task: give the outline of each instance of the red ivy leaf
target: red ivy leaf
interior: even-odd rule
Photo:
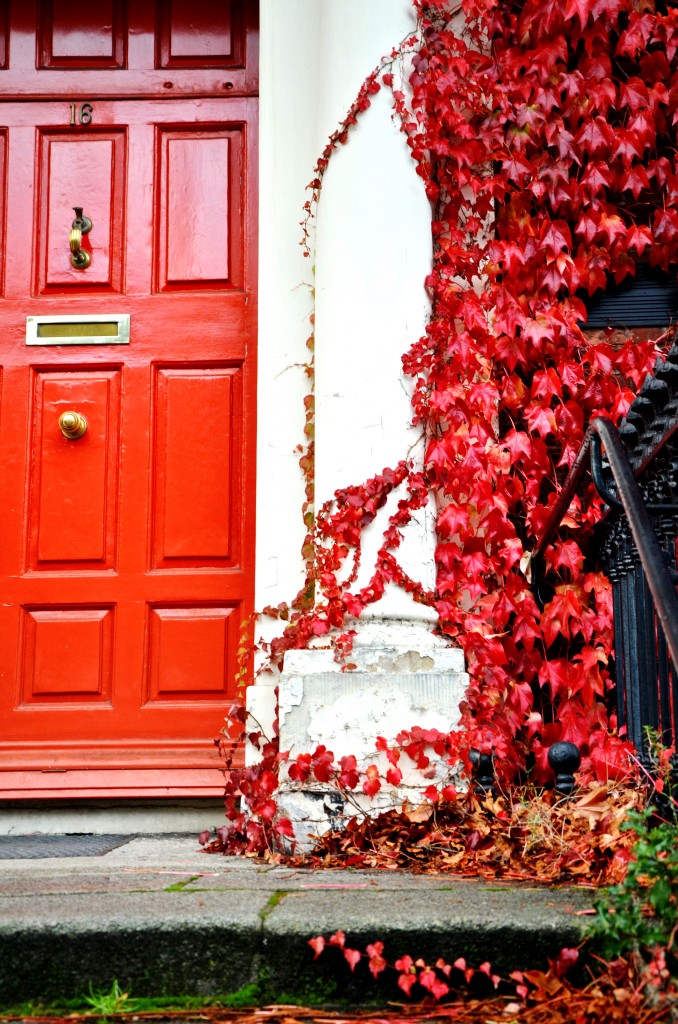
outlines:
[[[352,790],[356,788],[360,780],[359,774],[357,770],[357,763],[354,755],[345,755],[340,760],[341,771],[339,777],[339,784],[345,788]]]
[[[381,783],[379,779],[379,773],[378,768],[374,765],[367,766],[366,773],[365,773],[367,777],[363,784],[362,788],[366,795],[373,797],[381,788]]]
[[[357,950],[346,947],[344,950],[344,956],[350,967],[351,971],[354,971],[356,966],[362,958],[362,954]]]
[[[398,978],[398,986],[410,997],[412,986],[417,982],[417,978],[416,974],[405,973],[407,974],[400,974]]]
[[[371,944],[367,945],[366,950],[369,960],[369,970],[375,978],[388,966],[382,955],[383,947],[383,942],[376,942]]]

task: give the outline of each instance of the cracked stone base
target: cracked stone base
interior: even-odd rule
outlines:
[[[420,623],[396,621],[362,623],[351,659],[358,669],[343,673],[328,649],[288,652],[279,682],[279,725],[281,750],[290,750],[292,758],[323,745],[338,759],[353,753],[360,769],[375,763],[384,777],[389,765],[384,754],[374,752],[377,736],[392,741],[401,730],[416,726],[447,732],[458,722],[459,705],[468,684],[461,650],[448,647]],[[309,835],[318,836],[357,813],[373,814],[404,803],[419,804],[422,790],[432,783],[454,781],[455,770],[435,757],[431,749],[432,764],[424,776],[404,753],[398,766],[403,773],[403,781],[396,789],[382,782],[382,791],[372,800],[359,793],[353,805],[344,805],[340,795],[315,783],[303,787],[283,777],[278,797],[279,812],[292,820],[298,842],[304,847],[310,845]]]

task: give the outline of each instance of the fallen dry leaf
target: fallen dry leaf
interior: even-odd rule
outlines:
[[[351,819],[341,831],[325,834],[310,854],[291,859],[299,867],[340,867],[401,868],[416,873],[452,872],[476,877],[522,879],[544,883],[571,883],[592,886],[616,883],[623,877],[635,838],[634,832],[620,830],[627,811],[641,802],[640,791],[615,785],[614,789],[595,784],[568,802],[551,791],[512,790],[509,796],[477,797],[471,793],[451,803],[407,805],[401,810],[387,811],[373,818]]]

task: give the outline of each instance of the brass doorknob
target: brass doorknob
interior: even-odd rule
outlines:
[[[59,416],[59,426],[63,436],[69,439],[79,439],[86,433],[88,425],[86,418],[80,414],[74,411],[66,411]]]

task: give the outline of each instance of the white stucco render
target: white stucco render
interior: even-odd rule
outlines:
[[[314,273],[299,244],[306,188],[327,139],[343,118],[368,73],[416,27],[410,0],[285,0],[261,0],[260,272],[257,608],[290,600],[302,584],[301,562],[303,485],[294,449],[303,439],[303,397],[309,387],[300,365],[308,359],[305,346],[316,287],[316,504],[331,498],[336,488],[365,480],[408,455],[421,433],[410,428],[410,403],[400,356],[423,331],[430,308],[423,284],[431,262],[430,206],[401,132],[393,121],[388,89],[376,95],[346,144],[335,152],[326,175],[318,212]],[[412,575],[431,585],[434,576],[429,524],[422,515],[420,529],[413,523],[404,558]],[[375,614],[433,619],[430,613],[397,592],[388,596]],[[374,560],[366,549],[364,576]]]

